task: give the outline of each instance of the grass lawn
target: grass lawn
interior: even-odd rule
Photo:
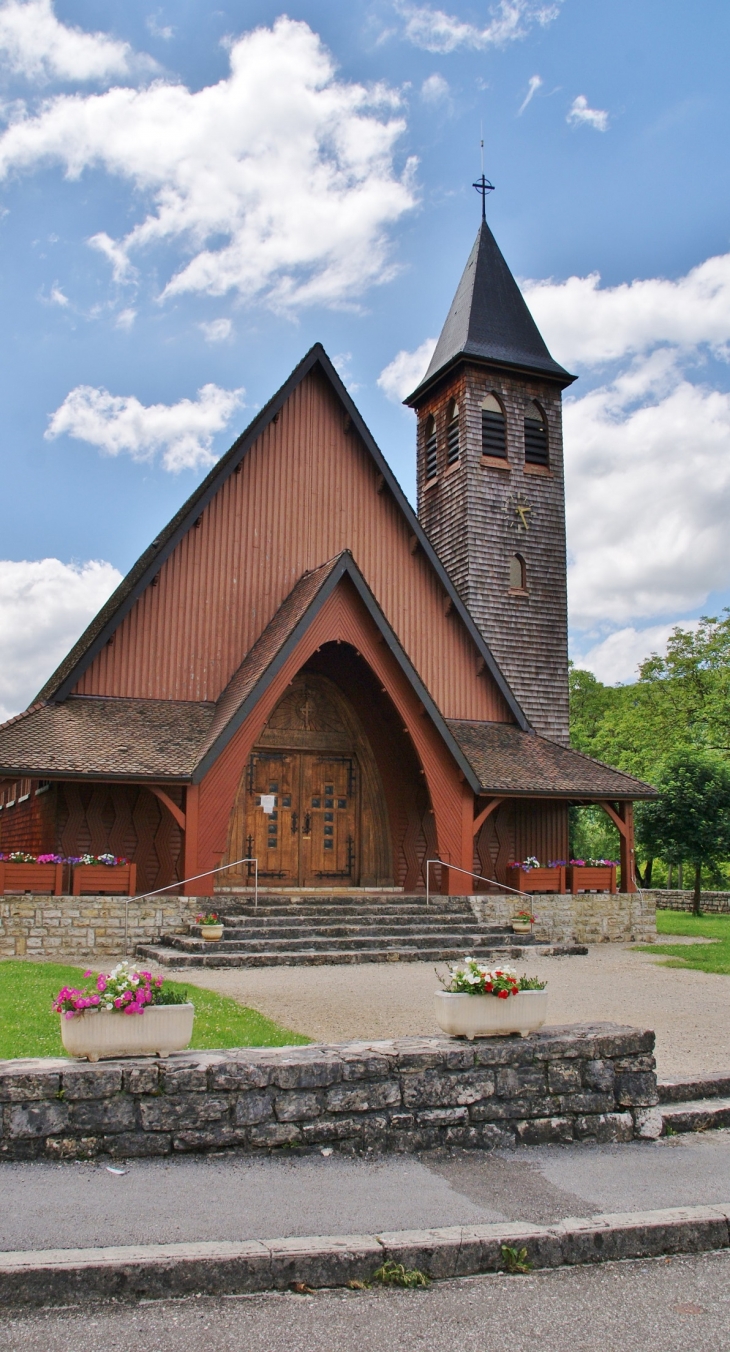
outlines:
[[[0,961],[0,1058],[64,1056],[59,1033],[59,1017],[51,1012],[51,1000],[63,985],[84,986],[84,968],[21,960]],[[209,1049],[249,1046],[305,1045],[310,1039],[282,1028],[256,1011],[242,1006],[230,998],[193,986],[187,988],[196,1011],[191,1049]],[[178,990],[186,990],[185,982],[165,982]]]
[[[640,946],[640,951],[657,954],[666,955],[664,966],[685,968],[719,974],[730,974],[730,915],[704,915],[697,917],[687,912],[656,910],[658,934],[702,937],[714,940],[712,944],[683,945],[661,944]]]

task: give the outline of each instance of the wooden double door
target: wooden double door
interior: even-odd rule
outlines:
[[[325,752],[258,749],[250,757],[247,777],[245,842],[247,855],[258,859],[260,879],[281,886],[315,886],[322,884],[354,885],[357,881],[357,763],[354,757],[330,755]]]

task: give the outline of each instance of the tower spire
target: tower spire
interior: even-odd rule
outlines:
[[[482,216],[482,221],[486,224],[486,196],[491,192],[495,190],[494,185],[485,177],[484,168],[484,149],[483,128],[482,126],[480,141],[481,165],[481,174],[479,179],[472,185],[481,196],[482,200],[481,212]]]

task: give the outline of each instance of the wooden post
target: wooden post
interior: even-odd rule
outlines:
[[[199,872],[198,861],[199,790],[199,785],[188,785],[186,789],[185,802],[185,823],[183,858],[183,877],[188,879]],[[212,895],[213,885],[213,876],[190,883],[186,883],[183,889],[183,895],[192,896],[203,896]]]
[[[620,834],[621,892],[632,893],[636,891],[635,868],[635,844],[633,806],[633,802],[626,802],[618,807],[626,828],[625,833]]]
[[[473,867],[474,839],[473,825],[474,817],[474,794],[466,782],[462,781],[461,786],[460,843],[459,858],[449,861],[459,868],[442,868],[441,891],[443,895],[470,895],[475,889],[475,883],[470,871]]]

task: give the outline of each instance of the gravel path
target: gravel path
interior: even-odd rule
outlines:
[[[636,952],[626,945],[592,946],[587,957],[545,958],[525,962],[524,970],[548,980],[550,997],[549,1020],[551,1024],[608,1021],[653,1028],[657,1035],[658,1074],[666,1076],[730,1070],[730,977],[663,967],[653,955]],[[434,1019],[433,992],[439,986],[431,963],[387,963],[356,965],[219,970],[188,969],[174,978],[211,989],[256,1009],[286,1027],[320,1041],[430,1034],[439,1031]]]

